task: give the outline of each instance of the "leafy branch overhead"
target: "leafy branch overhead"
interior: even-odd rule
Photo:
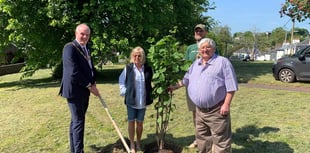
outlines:
[[[306,19],[310,18],[310,1],[308,0],[286,0],[286,1],[282,6],[280,12],[281,16],[286,15],[290,17],[293,21],[296,20],[301,22],[306,20]]]
[[[108,60],[113,61],[118,53],[127,57],[132,46],[142,46],[149,49],[149,45],[145,40],[150,37],[158,40],[169,33],[169,29],[175,26],[179,27],[179,32],[177,39],[187,43],[191,41],[192,31],[188,30],[192,28],[197,22],[202,23],[207,18],[200,15],[204,12],[206,12],[210,9],[208,1],[202,0],[163,1],[145,0],[141,1],[133,0],[89,0],[79,1],[57,0],[0,0],[0,26],[2,30],[0,37],[0,51],[9,44],[15,44],[26,59],[28,68],[36,70],[48,66],[54,66],[58,64],[61,58],[63,46],[74,39],[74,30],[77,24],[82,23],[87,23],[91,29],[91,46],[95,64]]]

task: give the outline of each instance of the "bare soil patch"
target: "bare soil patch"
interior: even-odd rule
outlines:
[[[183,148],[173,143],[169,142],[165,142],[165,144],[164,149],[160,150],[158,149],[157,144],[156,142],[151,142],[153,143],[146,144],[140,148],[144,148],[143,150],[138,152],[139,153],[143,152],[144,153],[181,153]],[[98,152],[103,153],[110,153],[108,152],[117,153],[125,153],[127,152],[126,149],[123,144],[121,140],[120,139],[113,144],[106,146],[105,147],[100,149]],[[124,138],[128,146],[130,143],[130,142],[128,138]]]

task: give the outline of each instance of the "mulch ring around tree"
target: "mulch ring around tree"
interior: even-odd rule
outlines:
[[[153,142],[149,144],[146,144],[144,147],[144,153],[181,153],[182,151],[182,147],[181,147],[177,145],[172,143],[166,142],[165,143],[164,149],[160,150],[159,149],[157,145],[157,142]]]
[[[155,142],[150,143],[143,146],[141,146],[142,150],[143,151],[139,151],[136,153],[181,153],[182,151],[182,147],[172,143],[166,142],[165,143],[164,149],[160,150],[158,148],[156,140]],[[115,142],[116,143],[103,147],[105,148],[99,148],[101,149],[97,151],[100,153],[125,153],[127,152],[121,140],[122,139],[120,139]],[[128,146],[129,146],[130,142],[128,138],[124,138]]]

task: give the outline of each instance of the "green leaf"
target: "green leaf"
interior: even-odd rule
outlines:
[[[160,115],[157,119],[157,123],[162,123],[162,121],[163,121],[161,116]]]
[[[159,94],[163,93],[163,91],[164,91],[162,87],[160,87],[155,91]]]

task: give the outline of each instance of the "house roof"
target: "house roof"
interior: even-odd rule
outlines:
[[[310,38],[309,38],[307,39],[306,39],[298,44],[302,45],[310,45]]]

